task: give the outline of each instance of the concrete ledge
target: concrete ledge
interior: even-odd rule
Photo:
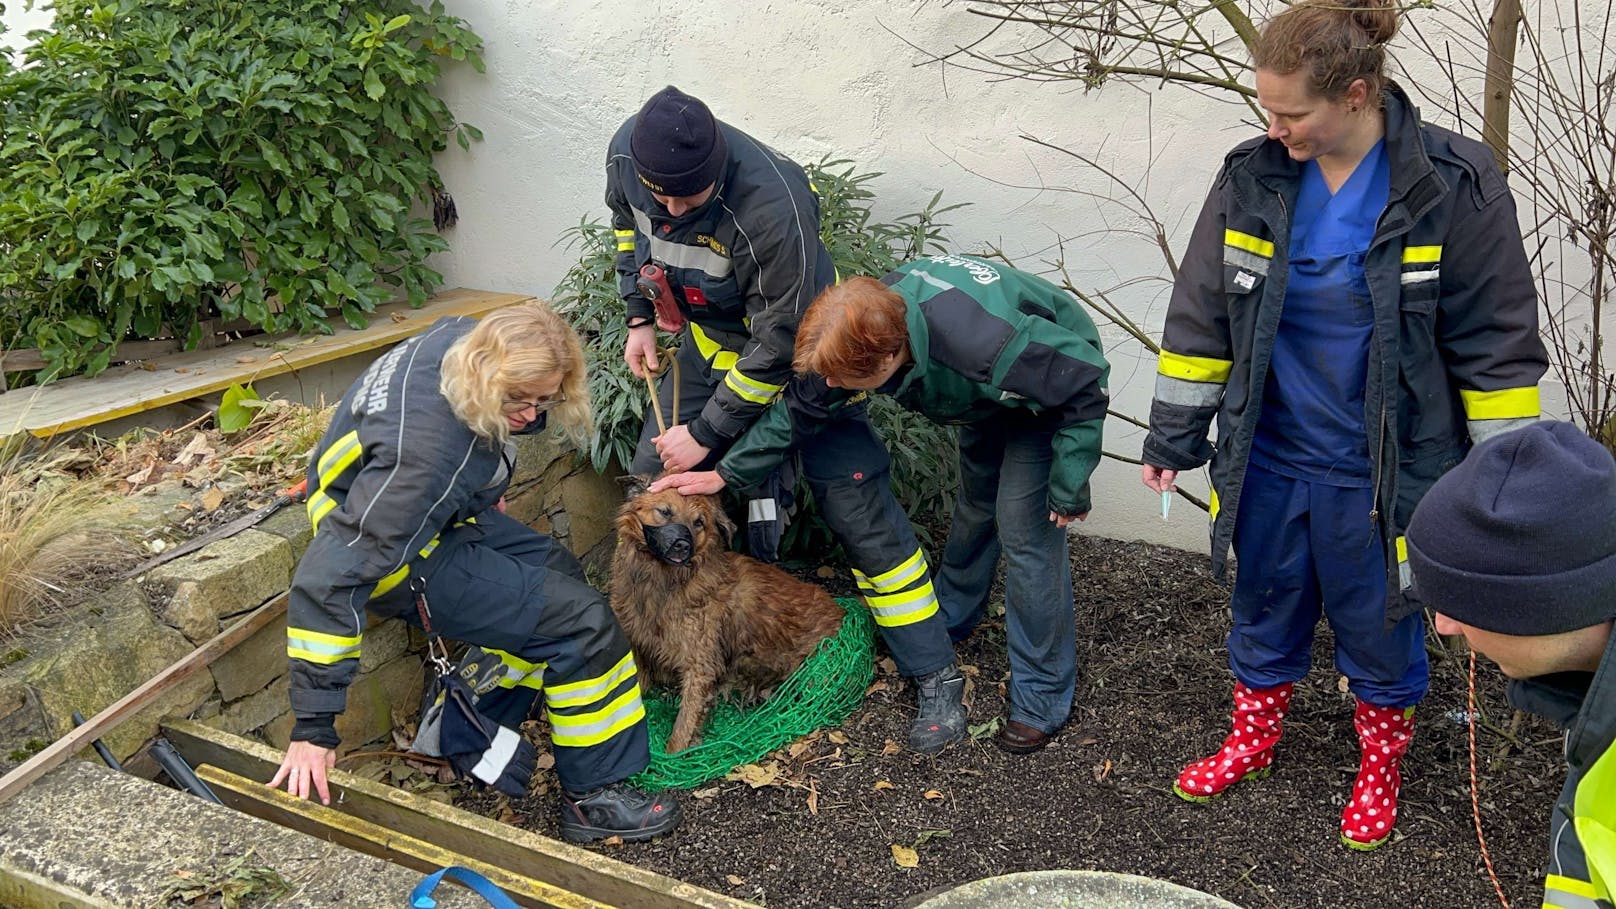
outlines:
[[[0,904],[21,909],[69,906],[144,908],[165,904],[161,898],[179,870],[204,880],[234,859],[253,853],[246,865],[271,867],[298,888],[276,904],[364,909],[395,909],[403,904],[421,874],[201,800],[145,780],[83,762],[71,762],[32,785],[26,796],[0,806]],[[481,899],[449,885],[435,894],[444,909],[487,907]]]

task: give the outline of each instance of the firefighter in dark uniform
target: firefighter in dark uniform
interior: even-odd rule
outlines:
[[[542,303],[506,308],[477,320],[444,318],[377,360],[345,394],[310,462],[308,511],[316,532],[294,575],[288,610],[290,698],[295,720],[286,757],[270,784],[330,803],[326,777],[339,743],[335,722],[359,665],[366,611],[421,624],[417,594],[423,595],[433,632],[480,646],[504,664],[500,680],[475,703],[486,738],[450,757],[456,768],[512,795],[524,794],[535,764],[517,729],[542,691],[550,722],[555,768],[562,787],[561,833],[575,843],[616,836],[640,841],[673,829],[681,816],[668,795],[645,795],[623,783],[649,763],[646,723],[634,657],[604,598],[586,583],[579,562],[552,539],[501,513],[513,466],[513,434],[540,431],[551,415],[575,439],[586,434],[591,422],[582,350],[573,331]]]
[[[679,422],[660,435],[649,407],[631,470],[642,475],[710,468],[781,393],[789,378],[797,325],[809,302],[836,278],[833,263],[819,236],[819,205],[803,168],[750,136],[715,119],[702,102],[670,86],[655,95],[617,131],[608,150],[606,195],[618,244],[617,270],[630,328],[624,357],[636,377],[657,371],[656,328],[681,334],[674,367],[662,375],[658,391],[662,413],[672,415],[677,397]],[[852,567],[889,609],[875,619],[901,673],[915,680],[920,696],[910,747],[931,754],[964,735],[963,684],[920,544],[890,489],[888,455],[860,406],[839,409],[801,455],[803,473],[827,523],[845,542]],[[735,492],[748,496],[748,527],[754,556],[774,559],[792,480],[778,470]]]
[[[1041,750],[1069,717],[1075,690],[1076,667],[1073,583],[1065,528],[1091,511],[1089,478],[1100,457],[1108,368],[1093,321],[1070,295],[1036,276],[971,256],[939,255],[908,262],[881,280],[857,277],[819,295],[802,323],[796,344],[795,367],[801,375],[789,385],[785,400],[768,411],[712,471],[658,481],[693,493],[749,484],[772,468],[788,445],[816,432],[824,412],[879,391],[939,422],[960,425],[960,488],[936,584],[942,613],[954,637],[968,635],[983,616],[1000,556],[1005,557],[1005,607],[1010,665],[1009,712],[994,741],[1007,752],[1021,754]],[[880,597],[869,598],[879,622]],[[854,534],[878,532],[867,524]],[[841,538],[851,549],[859,538]]]

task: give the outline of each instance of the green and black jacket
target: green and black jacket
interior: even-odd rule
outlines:
[[[1550,858],[1545,883],[1544,909],[1613,909],[1616,905],[1616,634],[1612,634],[1598,670],[1591,677],[1586,673],[1563,673],[1512,682],[1508,691],[1511,705],[1547,717],[1567,729],[1565,752],[1569,775],[1555,806],[1550,824]]]
[[[1416,608],[1403,593],[1408,583],[1402,533],[1420,497],[1478,441],[1539,417],[1538,381],[1546,369],[1546,355],[1538,333],[1537,298],[1511,194],[1489,150],[1483,144],[1419,122],[1418,112],[1401,89],[1392,84],[1385,97],[1385,141],[1392,171],[1388,199],[1364,265],[1375,317],[1364,405],[1376,495],[1368,520],[1379,522],[1388,550],[1388,620],[1395,621]],[[1148,464],[1184,472],[1211,461],[1213,573],[1222,577],[1286,291],[1291,220],[1303,173],[1281,143],[1261,136],[1237,146],[1228,156],[1196,223],[1175,284],[1163,331],[1156,388],[1142,459]],[[1208,440],[1214,417],[1217,422],[1217,447]]]
[[[885,389],[903,406],[944,424],[972,423],[1012,409],[1026,413],[1029,426],[1053,432],[1054,457],[1050,480],[1050,510],[1072,517],[1090,511],[1089,478],[1100,457],[1109,368],[1092,319],[1070,295],[1041,278],[978,258],[959,255],[941,255],[908,262],[881,280],[904,298],[912,363]],[[766,413],[718,465],[719,472],[733,488],[747,489],[767,476],[793,442],[812,432],[818,415],[842,405],[816,401],[812,389],[825,387],[819,377],[803,377],[793,382],[793,395]],[[852,406],[862,400],[862,394],[843,399]]]
[[[652,304],[635,288],[639,267],[653,260],[664,267],[679,308],[689,322],[689,340],[724,378],[700,414],[687,424],[692,437],[707,448],[721,450],[746,430],[789,380],[797,325],[810,301],[835,280],[834,264],[819,237],[819,203],[801,166],[730,125],[720,123],[730,158],[711,199],[698,209],[673,219],[636,175],[628,147],[635,120],[632,116],[614,135],[608,155],[606,200],[611,211],[617,244],[616,272],[630,322],[654,316]]]

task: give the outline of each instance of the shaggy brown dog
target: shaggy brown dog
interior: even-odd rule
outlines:
[[[779,569],[729,550],[729,540],[736,527],[723,511],[717,496],[685,496],[673,489],[647,494],[645,478],[634,478],[616,520],[618,539],[613,562],[611,605],[632,646],[639,668],[655,683],[680,689],[681,707],[665,749],[672,754],[699,743],[701,731],[713,698],[726,688],[754,701],[786,679],[823,639],[838,632],[845,613],[822,588],[796,580]]]

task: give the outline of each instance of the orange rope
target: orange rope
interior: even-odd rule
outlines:
[[[1511,909],[1511,905],[1505,895],[1493,865],[1483,831],[1479,802],[1479,782],[1476,758],[1476,689],[1475,684],[1477,660],[1476,652],[1472,648],[1470,652],[1467,708],[1468,714],[1469,766],[1473,817],[1480,850],[1489,878],[1504,909]]]

